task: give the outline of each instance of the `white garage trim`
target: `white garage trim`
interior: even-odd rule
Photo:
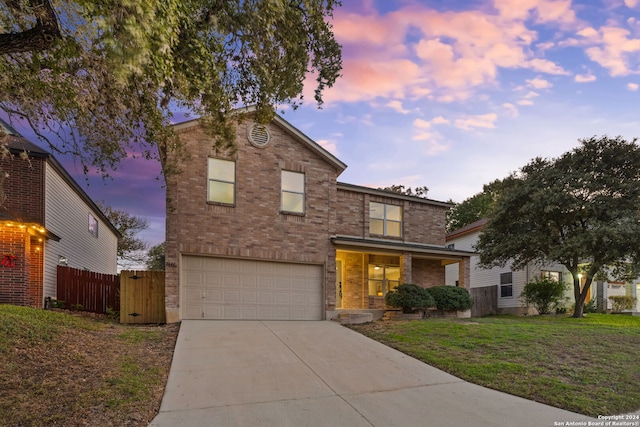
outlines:
[[[321,320],[324,307],[323,302],[323,266],[316,265],[184,255],[181,260],[181,302],[183,319],[286,320]]]

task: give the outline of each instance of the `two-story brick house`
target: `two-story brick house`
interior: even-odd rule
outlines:
[[[115,274],[117,270],[117,245],[119,233],[96,205],[61,165],[52,154],[23,137],[9,125],[0,119],[0,123],[4,136],[3,154],[0,158],[1,177],[0,194],[0,255],[4,262],[0,263],[0,303],[31,306],[42,308],[46,297],[56,298],[57,268],[59,264],[102,273]]]
[[[445,245],[445,212],[451,207],[447,203],[337,182],[346,165],[277,115],[267,126],[257,125],[248,117],[237,128],[235,150],[215,150],[212,139],[197,120],[174,125],[183,144],[180,158],[168,153],[181,172],[167,177],[166,305],[168,322],[184,319],[330,319],[342,310],[379,310],[384,308],[384,294],[400,283],[415,283],[427,287],[445,284],[445,264],[459,263],[463,287],[469,275],[469,252],[448,249]]]

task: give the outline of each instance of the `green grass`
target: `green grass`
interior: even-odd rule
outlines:
[[[0,304],[0,359],[3,363],[0,372],[0,426],[101,425],[146,426],[154,416],[159,406],[170,364],[178,328],[170,325],[122,325],[107,318],[97,318],[66,313]]]
[[[96,330],[106,325],[95,322],[88,322],[84,319],[58,312],[41,310],[35,311],[29,308],[2,304],[0,308],[0,349],[1,353],[15,347],[18,342],[29,345],[47,344],[70,328],[77,328],[89,330]]]
[[[590,416],[617,414],[634,411],[640,407],[640,317],[616,315],[589,314],[585,319],[551,316],[538,316],[520,317],[498,316],[465,320],[431,319],[401,322],[377,322],[365,325],[355,325],[353,329],[465,380],[484,386]]]

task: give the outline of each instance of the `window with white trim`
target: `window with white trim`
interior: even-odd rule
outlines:
[[[212,202],[232,205],[235,204],[235,162],[231,161],[214,158],[208,158],[208,176],[207,201]]]
[[[305,210],[305,174],[296,172],[287,171],[283,170],[281,176],[281,211],[288,213],[304,214]]]
[[[548,271],[542,270],[541,273],[541,277],[544,279],[549,279],[560,283],[562,275],[561,272],[553,271]]]
[[[96,218],[90,213],[88,215],[88,230],[90,234],[97,238],[98,236],[98,222]]]
[[[500,273],[500,298],[509,298],[513,297],[513,272]]]
[[[369,234],[397,237],[402,237],[402,206],[374,202],[370,202],[370,207],[369,212],[370,221],[369,223],[370,227]]]

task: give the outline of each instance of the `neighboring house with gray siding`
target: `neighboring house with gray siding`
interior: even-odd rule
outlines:
[[[9,155],[3,156],[0,165],[6,177],[2,184],[0,211],[0,256],[7,261],[0,265],[0,303],[42,307],[45,297],[56,298],[56,271],[59,264],[106,274],[117,274],[117,245],[119,234],[97,206],[51,154],[24,138],[6,123],[0,121],[7,134],[5,142]],[[28,160],[19,158],[22,152],[28,153]]]
[[[575,303],[573,292],[573,278],[570,272],[562,265],[558,263],[549,263],[543,264],[531,262],[522,270],[512,270],[509,264],[504,267],[496,267],[485,269],[479,267],[479,256],[474,254],[471,258],[470,271],[470,288],[478,288],[492,286],[498,286],[497,299],[498,314],[536,314],[535,308],[528,306],[520,297],[525,285],[536,278],[546,277],[564,281],[569,284],[565,293],[565,304],[568,309]],[[604,309],[611,309],[612,305],[608,297],[616,295],[636,295],[640,285],[637,280],[631,283],[609,282],[593,282],[586,300],[587,302],[593,299]],[[446,241],[449,246],[456,249],[468,251],[474,251],[481,232],[488,219],[482,219],[473,223],[447,234]],[[447,265],[446,270],[446,284],[455,286],[458,280],[458,268],[454,265]]]

